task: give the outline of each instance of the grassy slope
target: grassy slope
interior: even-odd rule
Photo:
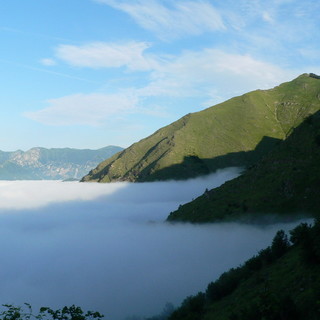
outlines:
[[[220,187],[209,191],[193,201],[182,206],[176,211],[170,214],[167,220],[177,221],[207,222],[221,220],[233,220],[238,218],[255,219],[258,213],[274,213],[281,214],[297,212],[304,213],[319,213],[320,203],[320,127],[320,112],[317,112],[296,129],[289,137],[255,165],[246,171],[242,176],[227,182]]]
[[[86,176],[82,181],[92,181],[107,182],[119,180],[138,181],[146,181],[172,179],[182,179],[208,173],[224,166],[243,166],[254,162],[258,157],[271,149],[275,143],[262,146],[257,152],[252,152],[265,137],[269,137],[275,140],[286,138],[291,132],[293,128],[297,126],[309,115],[320,109],[320,103],[318,97],[320,90],[320,81],[305,74],[292,81],[281,85],[271,90],[257,90],[196,113],[190,114],[167,126],[103,162]],[[221,158],[219,164],[211,160]]]

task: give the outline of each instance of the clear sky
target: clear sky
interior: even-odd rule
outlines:
[[[306,72],[320,73],[320,0],[101,0],[0,0],[0,34],[1,40],[0,63],[1,103],[0,150],[11,151],[18,149],[26,150],[34,146],[50,147],[98,148],[109,145],[128,146],[188,113],[198,111],[237,95],[256,89],[268,89]]]

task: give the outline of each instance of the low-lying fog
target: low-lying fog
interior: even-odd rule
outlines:
[[[163,222],[169,213],[183,203],[187,202],[203,193],[206,188],[210,189],[239,174],[238,169],[228,169],[205,178],[179,182],[141,183],[137,184],[121,183],[105,184],[49,181],[0,181],[0,304],[9,303],[17,305],[28,302],[36,307],[45,306],[60,308],[66,305],[76,304],[86,310],[100,311],[107,319],[118,320],[133,315],[150,316],[160,313],[166,303],[170,302],[177,306],[187,296],[205,290],[207,284],[229,268],[237,266],[251,256],[268,245],[278,229],[291,229],[295,224],[280,224],[263,227],[233,224],[213,224],[209,225],[169,224]]]

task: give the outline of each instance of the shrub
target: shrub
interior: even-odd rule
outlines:
[[[33,318],[41,320],[91,320],[95,319],[100,320],[105,317],[98,312],[87,311],[89,312],[84,313],[81,308],[74,305],[67,307],[66,306],[61,309],[54,310],[48,307],[44,307],[40,308],[38,314],[33,314],[32,308],[30,304],[25,303],[25,307],[15,306],[7,304],[1,305],[5,308],[0,313],[0,320],[29,320]]]

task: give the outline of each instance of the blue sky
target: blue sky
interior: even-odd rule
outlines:
[[[316,0],[174,0],[1,0],[0,5],[0,34],[1,40],[0,63],[1,101],[0,150],[10,151],[18,149],[26,150],[36,146],[49,147],[99,148],[108,145],[128,146],[188,113],[198,111],[237,95],[256,89],[268,89],[306,72],[320,73],[320,2]]]

